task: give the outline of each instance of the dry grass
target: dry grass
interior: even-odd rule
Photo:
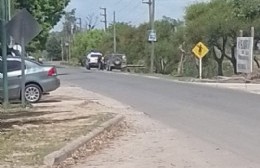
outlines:
[[[108,112],[109,108],[95,101],[82,98],[84,97],[78,98],[70,93],[66,95],[66,88],[48,97],[40,103],[31,108],[23,109],[17,107],[5,112],[0,112],[0,167],[41,167],[44,157],[50,153],[59,149],[69,142],[76,138],[86,134],[106,121],[114,117],[114,113]]]

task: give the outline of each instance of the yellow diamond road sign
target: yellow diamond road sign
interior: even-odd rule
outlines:
[[[202,58],[208,53],[209,49],[201,42],[199,42],[192,50],[192,51],[198,58]]]

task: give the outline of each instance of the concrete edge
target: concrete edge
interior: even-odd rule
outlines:
[[[92,131],[85,136],[80,137],[73,141],[69,143],[65,146],[59,150],[52,153],[44,157],[43,164],[44,162],[44,167],[49,168],[59,164],[64,161],[68,158],[72,156],[72,154],[76,151],[81,147],[102,133],[106,130],[108,130],[108,129],[122,121],[125,117],[121,115],[118,115],[113,118],[107,121],[102,124],[97,128]]]

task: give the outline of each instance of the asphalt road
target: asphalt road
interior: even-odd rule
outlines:
[[[215,88],[197,85],[181,83],[163,79],[159,79],[139,76],[123,74],[117,72],[113,73],[95,71],[87,71],[83,69],[71,68],[63,68],[59,70],[61,81],[72,83],[85,89],[91,90],[118,100],[131,106],[140,111],[144,112],[152,118],[160,121],[165,124],[193,135],[211,143],[215,144],[240,156],[247,160],[260,164],[260,104],[260,95],[225,89]]]

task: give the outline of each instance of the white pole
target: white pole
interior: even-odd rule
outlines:
[[[114,34],[113,32],[114,36],[113,34],[114,38],[114,54],[117,53],[117,47],[116,34],[116,14],[114,10],[113,17],[113,22],[114,26],[113,24],[114,30]]]
[[[202,79],[202,58],[199,58],[199,79]]]
[[[252,73],[254,69],[253,65],[254,67],[253,61],[254,63],[254,42],[255,32],[255,28],[253,27],[251,27],[251,35],[252,39],[251,44],[252,42],[251,47],[251,53],[252,51],[251,56],[251,73]]]
[[[22,46],[21,62],[21,96],[22,106],[25,107],[26,107],[25,92],[25,85],[26,81],[25,72],[25,53],[26,55],[25,48],[24,37],[22,37],[22,41],[21,48]],[[24,32],[24,31],[25,30],[21,31]]]

